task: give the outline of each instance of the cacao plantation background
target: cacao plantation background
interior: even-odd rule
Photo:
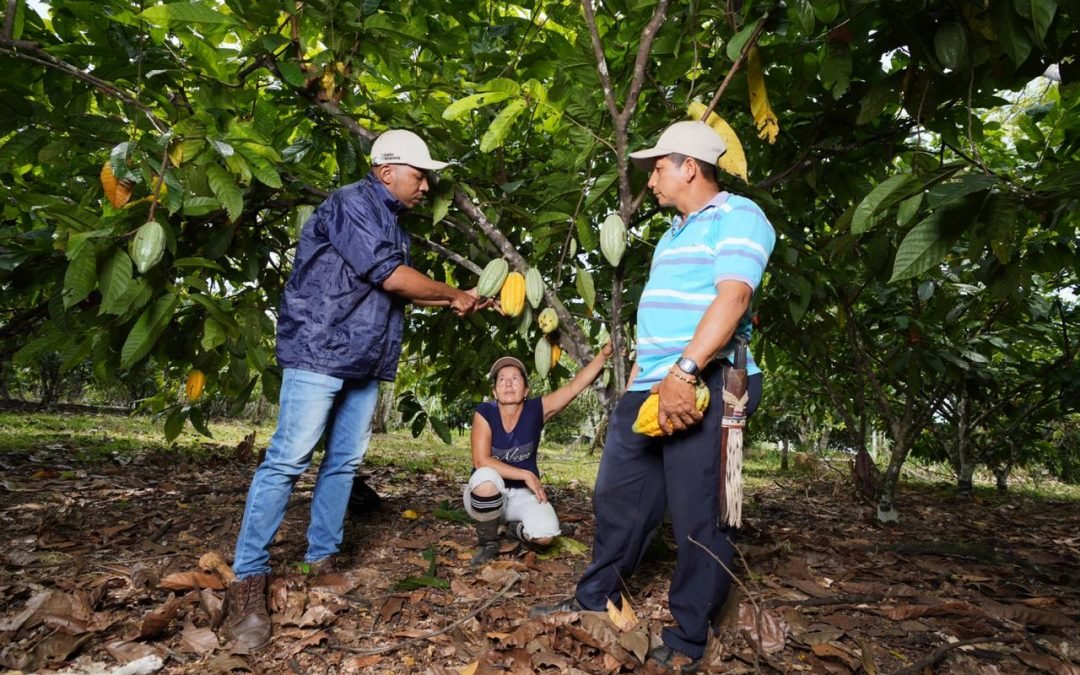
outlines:
[[[1080,457],[1077,362],[1080,159],[1079,30],[1075,6],[1054,0],[787,0],[783,2],[406,2],[65,0],[43,3],[9,0],[0,37],[0,356],[4,391],[31,398],[131,402],[163,416],[169,438],[189,422],[204,431],[208,415],[238,412],[255,400],[275,401],[280,375],[273,357],[274,319],[300,226],[329,191],[365,176],[371,139],[388,127],[421,132],[437,157],[454,159],[422,206],[404,218],[418,269],[457,286],[472,287],[489,261],[503,257],[512,272],[539,271],[544,299],[513,318],[487,311],[461,322],[447,311],[412,311],[400,380],[384,392],[416,432],[429,424],[443,437],[487,390],[482,372],[507,352],[531,364],[544,335],[536,319],[545,307],[554,311],[562,358],[546,377],[551,386],[566,378],[611,336],[620,352],[598,398],[609,407],[622,389],[633,350],[634,312],[655,243],[667,225],[626,154],[651,142],[665,125],[712,107],[741,138],[747,180],[725,173],[727,188],[751,196],[764,207],[780,235],[762,290],[755,299],[755,351],[767,374],[766,401],[750,433],[758,440],[859,452],[882,447],[883,480],[864,468],[860,476],[884,520],[895,516],[899,469],[911,454],[950,462],[960,488],[969,490],[976,465],[990,467],[1005,485],[1012,467],[1037,466],[1074,482]],[[626,249],[615,267],[601,248],[601,224],[614,213],[627,227]],[[183,395],[193,369],[205,374],[205,391],[193,403]]]

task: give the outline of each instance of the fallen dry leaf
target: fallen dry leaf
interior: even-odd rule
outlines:
[[[770,610],[763,610],[758,613],[748,602],[739,606],[739,625],[740,633],[753,645],[758,645],[765,654],[771,654],[784,649],[785,645],[785,630],[783,621]]]
[[[140,639],[148,639],[156,637],[165,631],[176,616],[181,603],[179,599],[174,596],[170,595],[165,604],[158,608],[146,614],[142,621],[139,634]]]
[[[179,572],[163,577],[157,587],[164,590],[173,590],[204,589],[223,590],[226,586],[217,575],[203,572]]]

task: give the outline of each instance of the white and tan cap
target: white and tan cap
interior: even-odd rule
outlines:
[[[498,359],[493,363],[489,372],[489,376],[493,383],[498,375],[499,371],[508,366],[514,367],[520,371],[527,386],[527,372],[523,363],[519,360],[511,356],[505,356]]]
[[[681,121],[671,125],[663,132],[654,147],[631,153],[630,157],[638,168],[645,171],[651,171],[656,160],[673,153],[688,156],[715,165],[719,158],[727,149],[723,139],[706,123],[699,121]]]
[[[385,164],[405,164],[423,170],[440,170],[446,167],[448,163],[432,159],[426,143],[416,134],[406,130],[392,129],[384,132],[373,142],[371,153],[371,162],[373,166]]]

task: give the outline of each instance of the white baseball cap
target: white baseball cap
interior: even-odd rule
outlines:
[[[631,153],[630,157],[638,168],[645,171],[651,171],[656,159],[675,153],[683,155],[715,165],[719,158],[727,149],[723,140],[717,132],[704,122],[698,121],[681,121],[671,125],[663,132],[654,147]]]
[[[371,162],[373,166],[385,164],[405,164],[423,170],[440,170],[449,165],[445,162],[437,161],[432,159],[426,143],[416,134],[406,130],[392,129],[384,132],[373,142],[371,153]]]

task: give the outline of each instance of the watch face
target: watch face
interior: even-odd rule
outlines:
[[[681,358],[677,363],[679,368],[688,374],[692,375],[696,375],[699,369],[696,363],[692,359],[686,358]]]

